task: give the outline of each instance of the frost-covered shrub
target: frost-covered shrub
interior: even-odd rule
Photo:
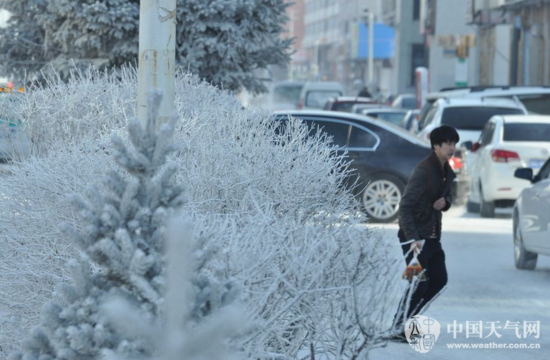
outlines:
[[[177,165],[176,179],[185,185],[188,201],[183,210],[195,222],[198,234],[206,234],[224,249],[220,256],[227,265],[227,273],[244,284],[243,295],[250,320],[261,324],[254,334],[236,340],[248,356],[257,358],[292,357],[305,351],[340,353],[344,357],[366,352],[376,343],[382,328],[387,322],[389,301],[396,296],[391,276],[397,253],[381,238],[364,227],[364,217],[356,212],[354,196],[342,187],[347,169],[347,160],[334,152],[328,138],[307,138],[305,126],[296,121],[289,121],[285,131],[276,133],[268,113],[247,111],[231,96],[184,74],[177,74],[176,109],[180,119],[175,128],[174,143],[178,150],[168,160],[168,165]],[[1,207],[0,245],[6,250],[0,253],[0,260],[5,270],[0,273],[0,301],[9,311],[0,327],[3,347],[16,346],[26,331],[39,320],[37,309],[50,298],[54,283],[69,278],[65,260],[76,256],[75,247],[59,232],[59,222],[77,223],[66,197],[67,193],[84,193],[89,184],[96,183],[106,170],[115,168],[110,156],[112,149],[107,141],[112,131],[124,137],[123,124],[130,111],[116,106],[103,106],[109,111],[95,117],[93,125],[84,127],[85,131],[70,131],[84,116],[72,101],[85,98],[85,91],[94,91],[93,84],[109,83],[101,73],[87,73],[82,80],[75,79],[73,90],[83,94],[58,92],[67,99],[47,96],[47,88],[28,93],[25,112],[33,116],[23,118],[27,131],[40,128],[39,116],[64,132],[62,136],[42,136],[34,157],[16,166],[10,175],[0,178],[0,187],[6,200]],[[112,84],[120,91],[108,90],[111,95],[100,100],[116,103],[127,97],[125,90],[135,83],[134,73],[128,72]],[[68,101],[66,116],[61,118],[53,109]],[[338,348],[338,344],[351,343],[359,345]],[[90,86],[77,87],[80,80]],[[382,288],[389,291],[373,291]]]
[[[79,263],[71,259],[69,263],[73,279],[73,285],[61,283],[58,289],[58,300],[49,302],[43,308],[40,324],[22,344],[22,351],[13,353],[9,359],[28,360],[63,359],[69,360],[94,359],[104,357],[126,359],[155,358],[165,351],[165,346],[174,348],[173,355],[178,351],[190,359],[204,359],[213,354],[212,349],[202,351],[187,341],[191,331],[204,332],[205,319],[212,322],[216,315],[232,305],[238,291],[233,281],[210,270],[218,268],[213,259],[219,245],[209,244],[203,235],[196,242],[192,227],[183,225],[173,229],[170,244],[166,243],[168,220],[184,203],[183,186],[174,181],[175,164],[165,166],[166,155],[173,150],[171,143],[175,117],[155,131],[156,112],[152,110],[145,130],[135,119],[128,124],[129,135],[133,148],[127,147],[119,137],[112,138],[114,159],[129,178],[123,179],[116,171],[108,171],[103,183],[109,190],[107,195],[101,195],[96,186],[89,186],[85,198],[77,195],[71,196],[71,202],[79,219],[78,226],[63,224],[64,231],[83,252]],[[212,338],[216,334],[223,340],[231,334],[212,328],[208,331]],[[164,330],[165,344],[156,340],[160,329]],[[151,106],[155,110],[160,102],[160,96],[154,96]],[[131,323],[138,316],[144,317],[141,324]],[[227,353],[220,350],[218,358]],[[94,264],[97,269],[93,271],[89,266]],[[226,325],[227,330],[238,327]],[[184,336],[185,342],[177,338]],[[139,336],[148,333],[149,337]]]
[[[63,81],[58,77],[48,77],[41,83],[32,84],[26,93],[18,95],[17,104],[9,104],[17,107],[10,112],[17,114],[17,119],[22,120],[25,131],[31,141],[34,153],[41,155],[48,151],[52,143],[61,143],[65,146],[75,144],[79,148],[96,144],[101,139],[105,139],[115,130],[121,131],[130,118],[137,116],[137,74],[133,67],[124,67],[115,72],[106,72],[90,69],[86,71],[71,70],[69,78]],[[175,107],[176,113],[186,119],[204,116],[208,109],[227,114],[235,112],[240,106],[229,94],[220,92],[215,88],[200,81],[195,77],[178,71],[176,84]],[[196,103],[201,105],[195,109]]]

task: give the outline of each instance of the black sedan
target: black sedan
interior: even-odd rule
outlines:
[[[531,270],[536,267],[537,258],[539,254],[550,256],[550,157],[542,167],[536,176],[531,168],[520,168],[515,170],[515,177],[530,181],[531,185],[523,190],[518,198],[515,202],[513,217],[515,266],[519,269],[526,269]]]
[[[400,201],[408,178],[414,167],[431,152],[430,145],[401,128],[388,123],[355,114],[338,112],[314,111],[286,111],[275,113],[276,119],[281,120],[288,119],[288,115],[303,120],[313,129],[320,129],[333,137],[333,142],[343,150],[347,150],[348,155],[352,160],[352,165],[355,171],[350,183],[357,181],[358,186],[353,188],[370,220],[376,222],[391,222],[397,219]]]

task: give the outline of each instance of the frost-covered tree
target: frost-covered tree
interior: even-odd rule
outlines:
[[[91,64],[97,67],[117,68],[126,63],[137,64],[139,19],[139,0],[0,0],[0,7],[8,10],[14,15],[10,18],[8,27],[0,30],[0,73],[22,77],[26,71],[31,78],[35,75],[41,76],[41,72],[56,73],[65,78],[69,76],[71,65],[82,69]],[[288,5],[282,0],[178,0],[176,60],[180,66],[210,83],[228,90],[237,91],[244,87],[254,93],[265,90],[261,80],[255,77],[254,70],[267,69],[270,65],[285,65],[289,60],[289,47],[292,41],[281,37],[286,19],[285,10]]]
[[[243,109],[234,97],[183,73],[177,73],[175,109],[182,119],[175,127],[174,142],[180,149],[166,161],[177,168],[176,179],[184,184],[189,199],[181,210],[190,216],[198,234],[221,251],[214,257],[223,263],[222,272],[216,270],[220,265],[209,264],[202,269],[211,271],[208,282],[198,281],[194,291],[207,295],[212,287],[198,284],[217,283],[216,288],[223,290],[231,278],[239,285],[246,319],[262,321],[257,330],[231,341],[250,359],[342,358],[364,358],[372,347],[384,345],[385,332],[391,325],[401,293],[402,252],[392,238],[383,237],[364,223],[364,217],[357,213],[353,194],[343,187],[348,161],[344,154],[336,152],[330,138],[321,135],[309,137],[307,125],[289,118],[283,132],[267,112]],[[112,132],[126,134],[121,123],[135,112],[135,71],[118,76],[91,71],[74,77],[67,84],[53,78],[46,86],[25,93],[19,108],[24,129],[39,149],[38,154],[12,167],[10,176],[0,177],[3,199],[0,208],[0,264],[0,306],[6,310],[0,317],[0,347],[17,349],[31,325],[40,324],[38,313],[41,305],[51,299],[52,283],[69,278],[64,259],[75,257],[72,243],[58,233],[59,221],[77,223],[65,193],[81,193],[109,169],[119,169],[112,159],[113,150],[107,140]],[[220,290],[204,308],[209,309],[227,296]],[[104,194],[109,189],[100,185],[98,190]],[[105,92],[96,91],[104,84]]]
[[[139,0],[105,0],[99,1],[81,0],[77,1],[69,0],[22,0],[18,1],[2,0],[0,6],[13,14],[9,21],[9,26],[0,30],[0,46],[3,50],[1,72],[7,75],[22,76],[25,72],[32,77],[42,70],[49,73],[55,70],[63,77],[68,77],[71,65],[83,69],[91,64],[97,67],[117,67],[128,62],[135,62],[138,51]]]
[[[107,316],[109,323],[120,333],[135,341],[139,340],[149,348],[155,349],[153,358],[150,354],[129,354],[106,349],[102,353],[104,360],[136,360],[141,359],[174,360],[184,359],[195,360],[237,360],[244,357],[238,355],[236,350],[230,347],[227,340],[246,332],[246,325],[243,319],[243,311],[235,302],[238,291],[231,280],[227,280],[214,258],[219,249],[207,241],[207,237],[195,237],[193,224],[180,220],[170,226],[172,234],[168,238],[167,255],[166,288],[169,289],[162,304],[162,317],[148,317],[135,305],[123,298],[112,297],[102,307],[103,313]]]
[[[12,15],[10,22],[10,26],[6,28],[0,28],[0,65],[0,72],[5,76],[23,77],[27,71],[30,75],[37,72],[49,61],[46,52],[44,29],[39,25],[38,16],[46,11],[46,5],[44,1],[22,0],[18,1],[0,0],[0,8],[6,9],[10,11]]]
[[[253,93],[262,92],[266,90],[260,79],[253,74],[255,70],[267,68],[271,65],[285,65],[289,60],[288,49],[292,40],[280,38],[286,19],[285,10],[288,5],[282,0],[178,0],[177,48],[176,53],[180,64],[208,82],[228,90],[237,91],[243,86]]]
[[[76,195],[71,199],[81,221],[77,229],[67,223],[64,227],[65,232],[71,236],[83,252],[80,262],[71,261],[73,285],[62,284],[58,287],[59,299],[44,306],[41,324],[23,344],[23,352],[13,354],[12,359],[95,359],[108,348],[129,356],[155,352],[138,341],[129,341],[124,335],[111,330],[100,313],[100,308],[107,297],[118,296],[127,299],[152,316],[160,316],[160,307],[164,298],[164,264],[163,255],[167,216],[184,204],[184,197],[181,184],[172,181],[176,170],[174,166],[164,167],[167,154],[172,150],[171,139],[175,123],[175,117],[157,132],[155,121],[160,95],[155,95],[146,130],[134,119],[128,124],[129,138],[134,147],[134,151],[119,137],[113,136],[114,158],[130,177],[126,179],[119,172],[110,171],[104,183],[111,193],[103,196],[93,184],[88,188],[86,200]]]

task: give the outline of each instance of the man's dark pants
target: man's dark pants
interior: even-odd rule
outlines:
[[[421,252],[417,257],[426,274],[427,280],[417,282],[417,286],[412,295],[407,314],[407,319],[417,314],[444,288],[447,283],[447,272],[445,262],[445,254],[441,245],[440,239],[426,239]],[[409,287],[401,302],[400,306],[401,312],[396,315],[396,324],[402,324],[403,320],[403,312],[405,309],[405,303],[409,296]],[[409,251],[411,244],[402,245],[403,254],[406,255],[406,265],[413,259],[413,252]]]

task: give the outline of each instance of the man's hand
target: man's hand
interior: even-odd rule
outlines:
[[[436,210],[441,211],[446,205],[446,200],[442,197],[436,201],[433,205],[433,208]]]
[[[411,244],[410,248],[415,250],[413,251],[416,252],[418,254],[420,253],[425,242],[424,240],[417,240],[412,243]]]

